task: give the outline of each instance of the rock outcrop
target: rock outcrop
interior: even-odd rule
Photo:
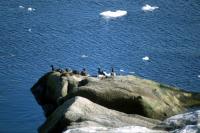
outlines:
[[[111,127],[117,128],[120,126],[129,126],[134,125],[147,127],[151,129],[162,129],[171,128],[166,125],[164,125],[159,121],[173,115],[184,111],[189,107],[200,105],[200,94],[189,92],[175,88],[155,82],[137,77],[133,76],[119,76],[101,79],[94,77],[83,76],[76,74],[72,74],[65,72],[61,72],[53,71],[55,72],[50,72],[41,77],[37,83],[33,86],[31,90],[37,101],[42,107],[47,118],[47,120],[39,129],[40,132],[45,132],[62,131],[65,129],[70,129],[76,127],[82,128],[86,125],[92,125],[98,127],[105,127],[109,129]]]
[[[64,130],[71,129],[87,127],[89,125],[94,127],[109,128],[115,128],[119,127],[130,126],[132,125],[145,127],[150,128],[159,128],[161,127],[157,127],[161,122],[157,120],[149,119],[141,116],[135,115],[129,115],[124,113],[109,109],[94,103],[85,98],[81,97],[75,97],[73,98],[68,100],[60,106],[48,117],[46,122],[39,128],[39,132],[56,132],[62,129],[66,129]]]

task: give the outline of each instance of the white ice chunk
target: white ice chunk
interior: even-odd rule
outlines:
[[[151,6],[147,4],[146,5],[142,7],[142,10],[146,12],[153,11],[156,9],[160,8],[156,6]]]
[[[114,11],[105,11],[99,14],[102,16],[106,18],[116,18],[121,17],[127,15],[127,11],[121,10],[118,10]]]

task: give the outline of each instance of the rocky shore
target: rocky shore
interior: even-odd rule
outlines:
[[[170,119],[165,119],[185,111],[189,108],[200,105],[200,93],[189,92],[152,81],[133,76],[119,76],[104,78],[91,77],[87,76],[82,76],[79,74],[74,74],[66,72],[53,71],[47,73],[39,79],[37,83],[30,89],[38,103],[42,108],[46,117],[46,121],[37,130],[42,133],[53,132],[89,132],[89,130],[93,130],[97,132],[117,132],[132,130],[136,131],[141,129],[147,132],[163,132],[174,131],[174,127],[180,129],[184,127],[184,124],[176,123],[170,123]],[[197,117],[197,122],[199,121],[200,117]]]

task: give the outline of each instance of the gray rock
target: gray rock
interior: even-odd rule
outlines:
[[[63,97],[67,96],[67,94],[71,92],[77,88],[79,84],[79,82],[81,83],[84,81],[84,77],[78,76],[70,75],[66,73],[61,73],[57,71],[53,71],[55,72],[50,72],[41,77],[39,80],[31,89],[32,92],[35,97],[35,98],[39,105],[41,105],[45,114],[46,118],[47,117],[58,107],[60,101]],[[80,82],[81,80],[82,82]]]
[[[129,114],[138,114],[147,117],[162,120],[166,118],[179,113],[183,111],[188,107],[198,105],[200,105],[200,100],[199,93],[195,93],[189,92],[165,85],[149,80],[143,79],[133,76],[117,76],[113,78],[98,79],[98,78],[76,75],[65,74],[58,72],[52,72],[48,73],[39,80],[31,89],[38,103],[42,106],[47,117],[61,104],[67,100],[73,97],[77,96],[81,96],[86,98],[96,103],[106,107],[112,109]]]
[[[49,116],[44,124],[39,128],[39,132],[44,133],[51,132],[55,132],[62,131],[68,129],[74,129],[88,127],[102,128],[103,127],[107,129],[131,126],[137,126],[146,127],[151,129],[155,128],[161,123],[159,120],[155,120],[136,115],[129,115],[124,113],[109,109],[94,103],[87,99],[82,97],[75,97],[73,98],[68,100],[60,106]],[[160,130],[160,132],[166,132],[164,131]]]
[[[105,78],[101,79],[94,77],[83,76],[66,72],[60,72],[54,71],[48,73],[41,77],[35,85],[30,89],[39,105],[41,105],[47,118],[46,122],[39,128],[39,132],[62,132],[67,129],[69,129],[65,132],[83,132],[83,130],[90,128],[96,128],[93,130],[104,132],[116,132],[119,130],[126,130],[128,129],[132,130],[143,129],[149,132],[166,132],[163,130],[172,130],[175,125],[159,121],[184,111],[189,107],[200,105],[200,93],[189,92],[152,81],[133,76],[117,76],[110,78]],[[184,124],[184,120],[180,123],[175,123],[177,127]]]

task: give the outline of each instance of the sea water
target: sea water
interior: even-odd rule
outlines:
[[[35,100],[30,91],[31,86],[46,72],[49,71],[51,63],[58,68],[70,68],[80,70],[85,67],[91,75],[96,75],[99,66],[109,73],[112,66],[115,68],[116,73],[124,75],[129,74],[137,75],[146,78],[188,90],[200,92],[200,1],[196,0],[158,0],[139,0],[66,0],[1,0],[0,3],[0,97],[0,132],[18,132],[22,133],[33,132],[37,132],[37,128],[44,120],[42,110]],[[106,12],[109,17],[102,16],[101,14]]]

